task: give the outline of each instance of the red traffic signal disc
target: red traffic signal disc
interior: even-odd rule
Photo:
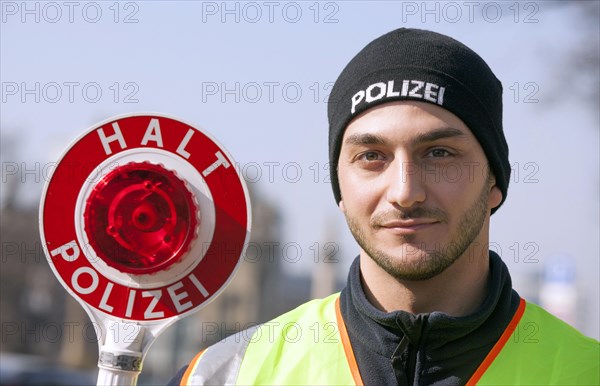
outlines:
[[[175,173],[159,165],[132,162],[116,168],[106,175],[93,189],[86,203],[84,215],[85,229],[91,246],[97,255],[109,265],[122,272],[137,274],[157,272],[176,262],[188,249],[195,236],[199,208],[195,205],[193,195],[188,189],[185,182],[177,177]]]
[[[245,184],[228,152],[207,133],[177,119],[156,114],[133,114],[110,119],[92,127],[73,143],[61,157],[44,189],[40,206],[40,233],[49,262],[55,274],[68,291],[82,303],[113,318],[152,322],[189,313],[208,303],[224,289],[239,265],[249,238],[251,222],[249,198]]]

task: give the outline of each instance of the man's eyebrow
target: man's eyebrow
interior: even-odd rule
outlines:
[[[354,145],[383,145],[387,142],[381,137],[373,134],[365,133],[367,134],[353,134],[348,136],[344,141],[345,144]]]
[[[418,135],[410,141],[412,145],[417,145],[438,140],[441,139],[457,137],[464,137],[466,134],[462,131],[456,128],[446,127]],[[344,141],[345,144],[361,146],[359,145],[384,145],[388,142],[383,137],[373,134],[367,133],[362,134],[353,134],[348,136]]]
[[[465,137],[466,135],[464,132],[458,129],[450,127],[443,128],[432,131],[418,135],[410,141],[413,143],[411,144],[416,145],[436,141],[436,140],[457,137]]]

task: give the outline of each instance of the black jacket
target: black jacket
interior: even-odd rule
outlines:
[[[474,314],[463,317],[451,317],[440,312],[416,315],[403,311],[386,313],[377,309],[367,300],[361,284],[358,257],[353,263],[349,272],[347,287],[341,292],[340,305],[361,376],[366,385],[464,385],[505,330],[516,311],[519,303],[519,296],[512,288],[510,276],[507,267],[495,253],[490,252],[490,274],[487,297]]]

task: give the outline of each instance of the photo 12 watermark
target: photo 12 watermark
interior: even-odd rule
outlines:
[[[229,103],[247,103],[251,104],[264,103],[288,103],[293,104],[306,101],[316,103],[327,103],[334,82],[321,82],[317,81],[308,83],[302,83],[295,81],[248,81],[244,82],[238,81],[230,82],[206,81],[201,83],[201,97],[202,103],[212,102]]]
[[[47,103],[51,104],[64,103],[84,103],[93,104],[101,102],[123,103],[128,104],[135,104],[140,102],[138,96],[140,89],[139,83],[133,81],[117,82],[75,81],[49,81],[45,82],[37,81],[29,82],[6,81],[1,83],[2,103]]]
[[[539,2],[529,1],[507,1],[493,2],[465,1],[461,2],[449,1],[403,1],[401,4],[401,19],[402,23],[414,22],[420,22],[424,24],[439,23],[448,23],[452,24],[460,22],[466,22],[470,23],[481,22],[496,24],[502,20],[514,23],[518,23],[535,24],[540,22],[539,16],[540,6]]]
[[[51,1],[0,1],[1,19],[2,23],[35,23],[39,24],[44,23],[52,24],[61,23],[73,24],[78,23],[82,23],[95,24],[101,22],[119,23],[132,24],[139,23],[140,11],[140,2],[133,2],[129,1],[117,2],[102,1],[96,2],[62,1],[57,2]]]
[[[540,246],[538,242],[527,240],[517,240],[514,241],[502,243],[495,241],[490,241],[484,248],[480,248],[482,255],[478,256],[477,253],[473,253],[480,245],[479,243],[475,242],[470,250],[469,257],[469,261],[473,261],[479,258],[488,259],[488,251],[491,251],[502,257],[507,262],[511,262],[515,264],[537,264],[541,262],[539,254],[540,250]]]
[[[92,322],[70,321],[56,322],[10,321],[6,321],[1,323],[1,341],[4,345],[9,341],[16,340],[23,344],[55,343],[60,342],[73,343],[80,340],[90,343],[104,342],[109,336],[117,341],[128,343],[132,343],[139,339],[138,333],[139,325],[133,322],[123,322],[124,327],[120,330],[114,327],[105,334],[99,324]]]
[[[533,81],[528,81],[524,82],[517,82],[509,83],[506,88],[510,91],[506,93],[513,98],[511,98],[513,103],[527,103],[531,104],[540,102],[539,95],[540,87],[538,83]]]
[[[201,19],[202,23],[244,23],[252,24],[261,23],[282,23],[295,24],[303,21],[318,24],[332,24],[339,23],[340,9],[340,2],[283,2],[275,1],[253,2],[229,1],[214,2],[210,1],[203,1],[201,4]]]

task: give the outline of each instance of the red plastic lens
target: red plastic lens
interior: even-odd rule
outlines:
[[[87,201],[84,215],[85,231],[96,254],[110,266],[122,272],[138,274],[146,274],[164,269],[180,259],[194,239],[198,223],[197,210],[192,194],[187,188],[185,183],[172,172],[159,165],[147,163],[129,163],[110,172],[94,187]]]

